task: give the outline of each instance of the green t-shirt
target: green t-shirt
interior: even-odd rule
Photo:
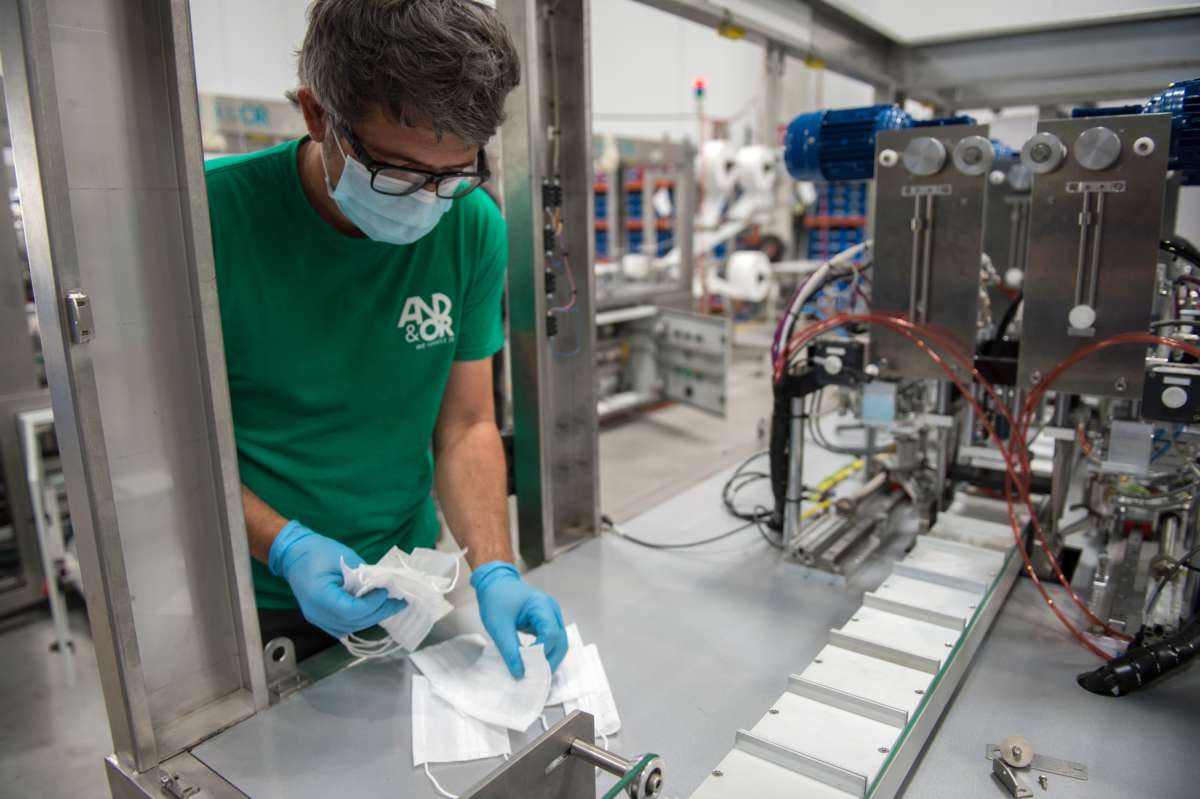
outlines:
[[[302,192],[297,163],[299,140],[255,153],[210,161],[206,168],[219,298],[241,482],[278,512],[351,547],[370,564],[392,547],[433,546],[439,529],[431,494],[433,467],[429,446],[452,362],[488,358],[503,346],[501,307],[507,257],[505,225],[493,201],[481,190],[455,201],[432,232],[411,245],[399,246],[343,236],[320,217]],[[296,608],[290,586],[254,559],[252,573],[259,608]]]

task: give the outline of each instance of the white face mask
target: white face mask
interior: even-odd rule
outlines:
[[[607,736],[616,734],[620,729],[621,723],[609,683],[600,658],[597,646],[592,644],[581,649],[576,672],[562,688],[564,713],[568,714],[578,709],[589,713],[595,718],[595,730],[598,735]]]
[[[557,705],[568,699],[574,699],[585,692],[586,666],[582,640],[576,623],[566,626],[568,642],[567,653],[552,677],[550,693],[546,701],[546,705]]]
[[[459,555],[425,548],[415,549],[411,554],[394,547],[378,563],[350,569],[343,561],[342,570],[345,590],[355,596],[361,596],[372,590],[382,588],[393,598],[407,600],[408,607],[379,623],[392,640],[371,641],[352,634],[342,642],[351,653],[361,657],[380,657],[402,650],[415,651],[423,641],[435,623],[454,609],[442,596],[454,588],[460,572],[461,560]]]
[[[412,677],[412,719],[413,763],[415,768],[428,763],[458,762],[497,757],[511,754],[511,746],[507,729],[486,723],[460,713],[452,706],[434,694],[429,679],[415,673]]]
[[[433,692],[462,713],[482,721],[523,732],[540,717],[545,706],[551,680],[550,668],[541,645],[522,648],[521,655],[525,668],[525,678],[518,680],[513,678],[495,646],[477,634],[467,634],[413,653],[409,659],[429,679]]]

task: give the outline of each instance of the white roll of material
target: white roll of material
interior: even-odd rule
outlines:
[[[621,257],[621,270],[624,277],[630,280],[644,280],[651,274],[651,256],[640,253],[627,253]]]
[[[704,143],[696,158],[696,173],[703,191],[703,200],[698,216],[698,225],[702,228],[714,228],[720,223],[722,211],[736,182],[735,174],[736,150],[730,142],[725,140],[711,140]]]
[[[739,250],[731,254],[726,267],[726,279],[710,280],[710,288],[733,299],[757,303],[765,300],[770,292],[771,282],[771,272],[769,258],[764,252],[753,250]]]
[[[747,220],[760,211],[768,210],[774,206],[774,189],[778,171],[777,153],[774,149],[758,145],[751,145],[739,149],[735,159],[735,180],[741,194],[727,215],[730,220]]]

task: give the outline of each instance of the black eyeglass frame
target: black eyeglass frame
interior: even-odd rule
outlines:
[[[371,188],[378,193],[388,196],[398,197],[411,195],[431,184],[439,198],[448,199],[462,199],[491,178],[492,174],[488,166],[485,148],[480,147],[478,159],[478,168],[474,170],[458,170],[442,172],[434,172],[414,167],[396,165],[373,159],[349,124],[334,124],[335,134],[339,129],[346,137],[354,154],[371,174]],[[383,170],[391,170],[408,173],[424,179],[423,181],[414,181],[412,187],[405,192],[383,191],[376,187],[376,179]],[[439,192],[443,182],[450,180],[460,180],[465,179],[478,179],[478,183],[463,193],[446,197]]]

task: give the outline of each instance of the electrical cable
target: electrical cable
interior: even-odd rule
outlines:
[[[659,543],[643,540],[627,534],[607,517],[602,517],[602,521],[608,524],[611,530],[621,538],[630,542],[647,548],[664,550],[685,549],[704,545],[728,538],[757,524],[757,520],[752,520],[720,534],[700,540],[677,543]]]
[[[1052,612],[1077,640],[1096,655],[1108,660],[1109,655],[1094,645],[1059,609],[1038,578],[1022,541],[1021,524],[1016,515],[1011,494],[1015,484],[1020,500],[1028,510],[1032,527],[1048,562],[1070,597],[1089,619],[1111,636],[1124,640],[1130,639],[1098,618],[1072,588],[1048,545],[1029,491],[1031,473],[1027,448],[1023,446],[1031,419],[1051,379],[1044,380],[1030,397],[1018,423],[1014,426],[1006,406],[1001,402],[992,385],[974,367],[973,359],[963,353],[956,343],[931,329],[916,325],[903,317],[878,314],[859,315],[842,314],[810,326],[788,342],[788,351],[803,346],[817,335],[849,322],[861,322],[885,326],[906,337],[936,364],[974,407],[992,442],[1001,454],[1005,465],[1010,524],[1027,573]],[[991,397],[997,409],[1020,434],[1012,439],[1023,443],[1012,452],[1004,446],[994,427],[955,369],[930,347],[926,337],[954,359],[962,371],[970,375]],[[1196,357],[1200,356],[1200,350],[1177,340],[1135,333],[1096,342],[1058,365],[1050,374],[1055,380],[1067,369],[1091,353],[1107,347],[1133,343],[1181,348]],[[1024,477],[1017,475],[1018,464]]]
[[[1200,546],[1196,546],[1182,557],[1172,563],[1171,569],[1164,576],[1159,579],[1154,591],[1149,598],[1146,608],[1142,615],[1144,619],[1149,617],[1159,597],[1167,584],[1171,581],[1181,568],[1186,567],[1191,568],[1190,561],[1200,553]]]
[[[1177,258],[1187,261],[1197,268],[1200,268],[1200,252],[1192,245],[1184,239],[1165,239],[1159,242],[1159,248]]]
[[[998,325],[994,340],[999,341],[1003,340],[1019,308],[1023,303],[1024,298],[1023,291],[1019,292],[1006,309]]]

